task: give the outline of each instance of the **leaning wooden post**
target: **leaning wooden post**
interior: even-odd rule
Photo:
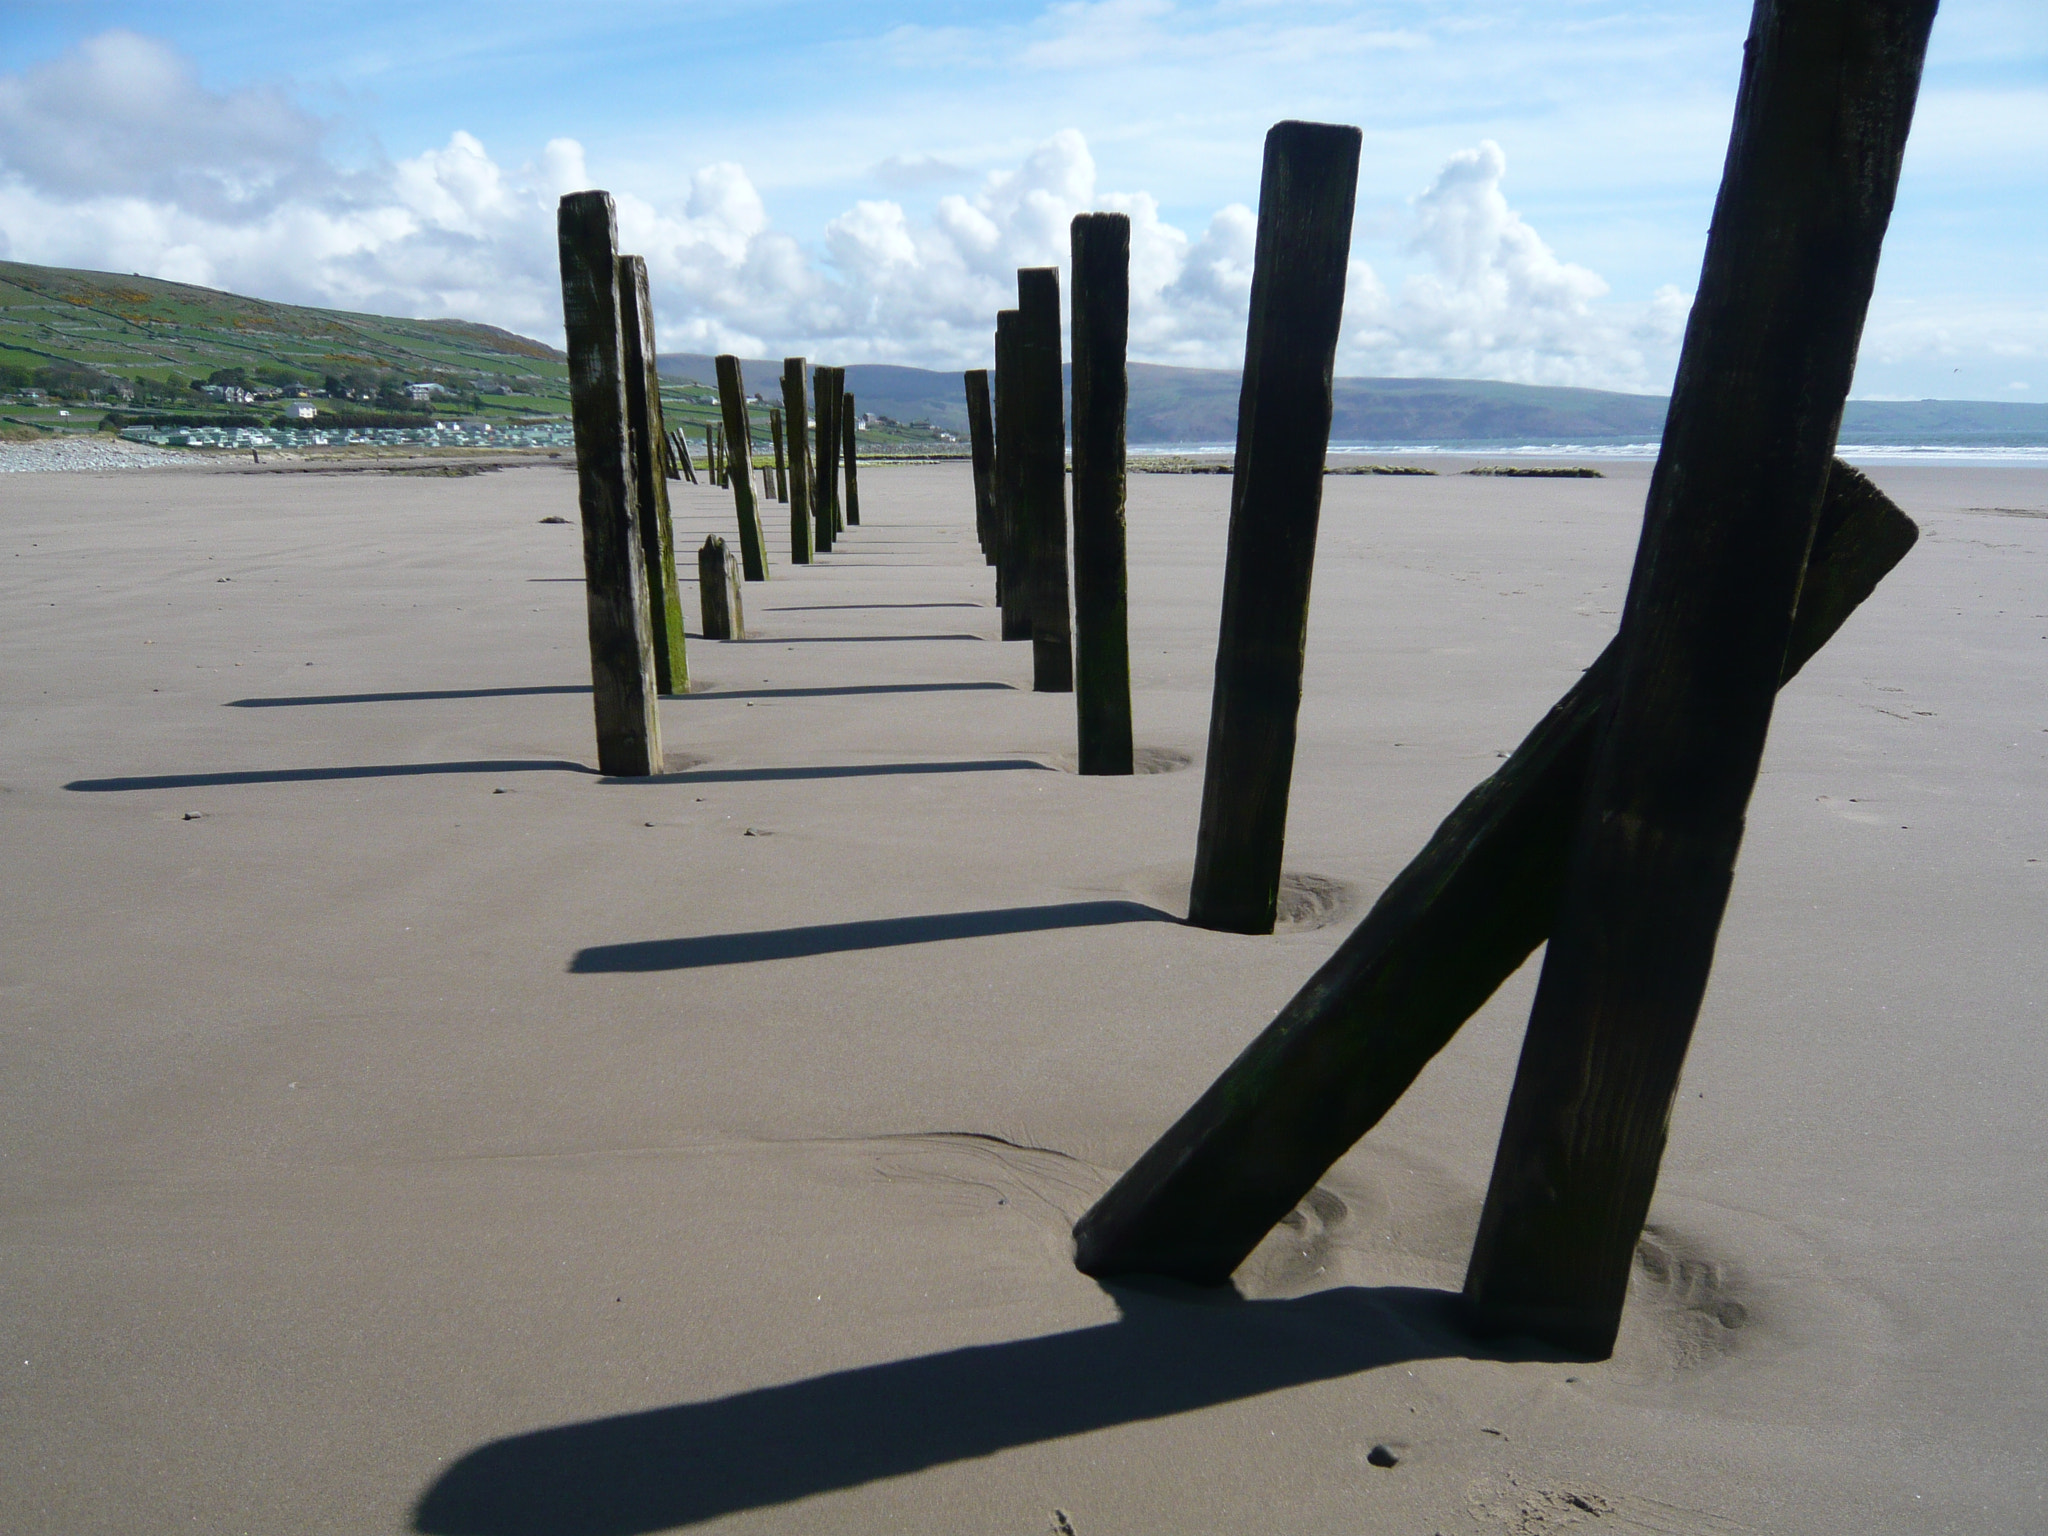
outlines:
[[[769,422],[772,444],[774,483],[774,496],[778,504],[787,504],[789,499],[788,480],[785,462],[784,436],[781,412],[772,407],[769,411]]]
[[[843,438],[843,476],[845,488],[845,518],[849,525],[858,526],[860,522],[857,480],[857,417],[854,395],[845,392],[842,404]]]
[[[1306,638],[1311,576],[1331,415],[1334,354],[1342,315],[1361,135],[1357,128],[1283,121],[1267,134],[1240,403],[1223,600],[1208,749],[1188,921],[1204,928],[1252,934],[1271,933],[1275,920]]]
[[[637,497],[629,440],[625,353],[619,286],[615,208],[608,192],[590,191],[564,195],[558,208],[558,236],[586,575],[586,598],[600,773],[612,776],[645,776],[661,771],[662,757],[657,686],[647,607],[646,575],[637,523]]]
[[[996,564],[996,545],[992,534],[994,454],[992,411],[988,370],[974,369],[965,371],[964,377],[971,449],[977,535],[987,563]]]
[[[681,428],[672,431],[670,435],[676,457],[684,479],[691,484],[698,484],[689,449],[687,435]]]
[[[799,357],[785,358],[782,380],[785,419],[790,423],[788,437],[788,473],[792,564],[809,564],[813,557],[809,464],[806,448],[808,413],[805,384],[805,360]]]
[[[671,512],[659,445],[665,442],[659,390],[652,308],[645,261],[637,256],[620,257],[620,285],[629,421],[635,471],[639,532],[647,568],[651,636],[660,693],[686,695],[689,688],[684,628],[674,554]]]
[[[768,580],[768,563],[758,504],[752,482],[750,429],[740,363],[735,355],[723,354],[715,359],[723,419],[728,482],[733,490],[740,529],[741,553],[746,581]]]
[[[707,639],[726,641],[744,639],[744,628],[740,572],[737,563],[720,536],[710,535],[698,552],[698,569],[703,633]]]
[[[1466,1280],[1465,1297],[1481,1328],[1526,1333],[1599,1358],[1612,1352],[1635,1248],[1651,1201],[1682,1065],[1706,985],[1770,717],[1910,126],[1935,0],[1756,0],[1730,143],[1621,623],[1614,701],[1604,721]]]
[[[1020,268],[1016,355],[1019,360],[1020,429],[1017,480],[1020,516],[1028,525],[1034,692],[1071,692],[1073,685],[1070,600],[1067,563],[1065,419],[1061,361],[1059,277],[1057,268]]]
[[[815,474],[812,490],[816,549],[822,553],[831,551],[841,522],[838,506],[839,409],[842,403],[841,369],[819,365],[814,371],[813,381],[817,424]]]
[[[994,420],[995,526],[999,542],[998,571],[1002,640],[1007,641],[1032,640],[1030,597],[1031,556],[1029,523],[1020,513],[1018,487],[1020,451],[1020,371],[1017,355],[1018,310],[998,312],[995,349]]]
[[[1073,559],[1079,773],[1125,776],[1134,772],[1128,640],[1125,517],[1125,450],[1130,220],[1124,213],[1078,215],[1071,224],[1072,273]]]
[[[1133,1165],[1075,1227],[1077,1265],[1094,1276],[1152,1272],[1202,1284],[1222,1283],[1354,1143],[1374,1127],[1464,1023],[1553,931],[1575,813],[1588,781],[1600,722],[1612,700],[1619,648],[1612,643],[1499,768],[1466,796],[1333,955],[1185,1114]],[[1801,592],[1783,676],[1789,682],[1910,549],[1918,530],[1867,478],[1837,461]]]

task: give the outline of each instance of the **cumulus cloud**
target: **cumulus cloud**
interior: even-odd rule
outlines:
[[[116,31],[0,83],[0,236],[12,259],[142,272],[279,299],[407,315],[471,317],[555,341],[561,332],[553,218],[559,195],[602,180],[575,139],[555,138],[523,164],[505,165],[466,130],[419,154],[344,171],[326,151],[328,126],[271,89],[209,92],[185,58],[164,42]],[[1132,217],[1132,355],[1153,361],[1228,367],[1240,362],[1257,226],[1251,207],[1226,205],[1194,235],[1166,221],[1150,193],[1100,188],[1096,161],[1081,133],[1066,129],[918,215],[891,198],[854,201],[808,243],[781,229],[742,165],[711,163],[668,199],[616,192],[622,244],[648,260],[663,348],[956,366],[986,359],[996,310],[1013,304],[1019,265],[1065,265],[1073,214],[1107,208]],[[1410,206],[1403,256],[1416,268],[1390,286],[1363,260],[1353,260],[1340,365],[1344,372],[1457,375],[1654,388],[1667,378],[1689,299],[1670,288],[1634,308],[1612,304],[1600,276],[1560,258],[1507,202],[1505,154],[1491,141],[1455,154]],[[1135,0],[1074,9],[1072,20],[1120,28],[1149,26],[1158,7]],[[903,160],[899,184],[968,173],[943,161]]]
[[[1407,250],[1427,264],[1390,295],[1366,272],[1372,286],[1362,293],[1354,270],[1343,359],[1354,370],[1406,376],[1477,376],[1538,383],[1647,388],[1668,372],[1689,306],[1689,297],[1668,286],[1632,315],[1602,304],[1609,287],[1596,272],[1563,260],[1510,206],[1503,188],[1508,163],[1499,145],[1490,140],[1452,155],[1430,187],[1414,200]]]

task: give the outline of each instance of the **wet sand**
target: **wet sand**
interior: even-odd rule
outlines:
[[[1611,465],[1604,480],[1332,477],[1325,502],[1287,862],[1331,906],[1261,940],[1181,926],[1199,794],[1229,478],[1131,477],[1132,633],[1137,738],[1168,771],[1114,781],[1073,775],[1072,700],[1029,693],[1029,647],[1001,644],[962,466],[869,466],[860,477],[866,519],[826,562],[746,588],[747,643],[690,641],[694,694],[662,705],[672,775],[634,784],[594,775],[573,478],[557,466],[469,475],[22,474],[0,480],[0,811],[6,830],[0,1172],[0,1529],[90,1532],[1009,1532],[2021,1532],[2048,1528],[2048,1351],[2039,1322],[2048,1257],[2048,959],[2048,473],[2010,469],[1874,469],[1925,531],[1919,548],[1783,695],[1619,1350],[1596,1366],[1473,1345],[1450,1321],[1535,973],[1516,976],[1221,1298],[1105,1289],[1072,1271],[1067,1225],[1265,1023],[1429,832],[1612,636],[1649,467]],[[721,492],[676,487],[680,561],[732,518]]]

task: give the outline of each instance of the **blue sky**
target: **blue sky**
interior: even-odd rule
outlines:
[[[604,185],[619,197],[626,240],[649,255],[664,345],[955,365],[977,361],[1015,265],[1059,259],[1065,219],[1083,207],[1125,208],[1135,220],[1135,356],[1229,366],[1238,356],[1262,133],[1283,116],[1358,123],[1366,136],[1342,372],[1498,377],[1656,391],[1667,387],[1719,172],[1749,6],[1742,3],[1353,3],[1347,0],[942,5],[818,3],[386,6],[7,3],[0,53],[0,253],[21,260],[144,271],[283,299],[409,314],[464,314],[556,340],[550,208],[570,185]],[[2048,8],[2033,0],[1949,0],[1940,18],[1857,383],[1863,394],[2048,400]]]

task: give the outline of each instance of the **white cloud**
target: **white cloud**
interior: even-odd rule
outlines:
[[[1429,188],[1415,200],[1408,249],[1427,264],[1402,284],[1397,298],[1359,288],[1373,274],[1354,270],[1340,365],[1348,371],[1411,376],[1476,376],[1537,383],[1644,389],[1657,387],[1668,375],[1690,300],[1668,286],[1634,314],[1601,303],[1609,287],[1598,274],[1562,259],[1509,205],[1504,190],[1507,157],[1489,140],[1452,156]]]
[[[272,298],[415,316],[460,315],[559,340],[554,214],[559,195],[600,181],[577,140],[557,137],[521,166],[502,166],[476,136],[458,129],[437,149],[344,172],[324,152],[324,126],[272,91],[211,92],[167,44],[111,32],[27,73],[0,77],[0,221],[12,259],[145,272]],[[670,200],[616,191],[622,244],[647,258],[663,347],[957,366],[986,359],[996,311],[1014,303],[1018,266],[1066,265],[1072,216],[1096,208],[1132,217],[1132,350],[1140,359],[1227,368],[1241,361],[1257,216],[1241,202],[1220,207],[1196,236],[1164,220],[1150,192],[1103,190],[1087,139],[1071,128],[1051,135],[969,193],[945,194],[920,215],[889,198],[856,201],[826,222],[813,245],[780,228],[744,167],[728,161],[706,165]],[[1491,140],[1455,154],[1409,207],[1406,254],[1420,268],[1390,287],[1366,261],[1353,259],[1340,368],[1346,372],[1456,375],[1655,389],[1666,379],[1689,300],[1669,287],[1644,306],[1614,305],[1599,275],[1562,259],[1507,203],[1505,154]],[[1061,19],[1096,36],[1152,27],[1161,7],[1136,1],[1065,9]],[[918,158],[903,165],[957,171],[945,162]]]

